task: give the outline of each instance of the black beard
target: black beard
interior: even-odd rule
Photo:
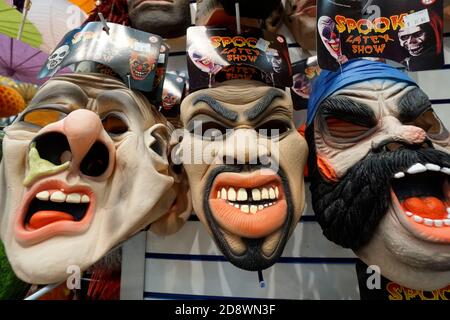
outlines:
[[[285,194],[285,198],[287,203],[287,216],[286,220],[281,228],[282,235],[278,243],[276,248],[270,257],[264,255],[262,248],[265,238],[255,239],[241,238],[247,250],[241,255],[237,255],[232,252],[223,234],[213,217],[209,203],[210,194],[213,183],[217,175],[223,172],[248,172],[260,169],[268,168],[260,165],[226,165],[217,168],[212,171],[208,178],[203,201],[203,207],[208,224],[212,232],[215,243],[227,259],[234,265],[239,268],[250,271],[264,270],[272,266],[280,257],[288,240],[289,232],[293,222],[294,210],[288,182],[286,176],[281,168],[277,172],[281,179]]]
[[[450,167],[450,154],[430,148],[407,147],[392,151],[371,152],[349,169],[344,177],[337,182],[331,182],[323,178],[318,169],[314,136],[314,125],[310,125],[306,131],[306,137],[310,150],[308,162],[309,174],[311,181],[310,188],[312,199],[312,205],[316,216],[325,236],[330,240],[344,247],[356,250],[368,243],[382,218],[383,218],[391,204],[391,180],[396,173],[402,171],[417,163],[431,163],[446,167]]]
[[[189,1],[183,0],[185,3],[177,3],[170,7],[164,6],[160,6],[156,4],[146,4],[142,5],[137,9],[132,10],[129,12],[129,16],[132,26],[137,29],[140,30],[158,35],[164,38],[173,38],[180,37],[186,34],[186,30],[191,24]]]

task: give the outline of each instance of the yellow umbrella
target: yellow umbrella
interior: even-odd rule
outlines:
[[[16,81],[10,77],[0,76],[0,85],[4,85],[8,86],[12,88],[20,94],[25,101],[26,105],[30,102],[36,93],[37,93],[38,87],[36,84]]]
[[[0,76],[0,85],[2,84],[7,85],[11,87],[13,87],[16,83],[16,81],[15,81],[11,78],[3,76]]]
[[[13,87],[22,97],[25,101],[26,105],[30,102],[37,92],[38,88],[38,86],[34,84],[30,83],[16,83]]]

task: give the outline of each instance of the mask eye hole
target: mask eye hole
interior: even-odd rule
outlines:
[[[27,112],[22,116],[20,121],[41,128],[58,121],[61,120],[67,116],[67,114],[61,111],[53,109],[35,109]]]
[[[448,137],[449,133],[440,120],[436,114],[433,109],[430,108],[424,112],[418,117],[413,121],[406,124],[422,128],[427,134],[431,139],[439,139]]]
[[[325,121],[330,135],[336,138],[345,139],[352,139],[356,138],[361,137],[367,133],[370,129],[369,127],[359,124],[344,120],[334,117],[326,117]]]
[[[227,128],[221,124],[217,122],[213,121],[195,121],[190,132],[203,140],[213,141],[220,137],[225,136],[227,132]]]
[[[266,122],[262,124],[256,128],[257,132],[261,135],[268,138],[273,138],[278,137],[282,135],[291,130],[291,126],[288,122],[281,120],[275,119]]]
[[[125,120],[120,116],[114,113],[110,113],[103,118],[102,121],[103,126],[106,132],[111,135],[118,135],[126,133],[128,130],[128,126]]]

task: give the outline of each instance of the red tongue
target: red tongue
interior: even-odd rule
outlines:
[[[402,202],[402,206],[404,211],[408,211],[423,218],[438,219],[445,219],[447,216],[446,206],[444,202],[439,199],[435,197],[412,197],[408,198]]]
[[[39,211],[34,214],[33,215],[30,220],[28,224],[28,229],[36,230],[54,222],[61,221],[73,221],[75,220],[73,216],[67,213],[59,211],[53,211],[50,210],[46,211]]]

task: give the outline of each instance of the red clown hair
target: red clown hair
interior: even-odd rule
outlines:
[[[96,0],[96,7],[90,14],[84,24],[95,21],[100,21],[99,13],[102,13],[105,19],[109,22],[129,26],[130,24],[128,13],[128,8],[126,0]]]

